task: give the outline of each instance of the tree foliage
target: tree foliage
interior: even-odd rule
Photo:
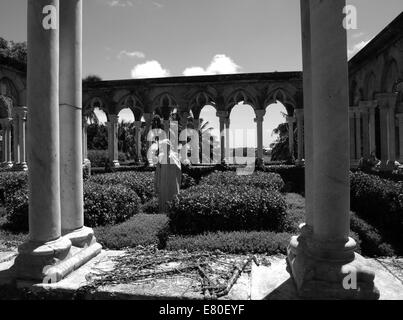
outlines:
[[[22,71],[26,71],[27,59],[27,42],[18,42],[8,41],[0,37],[0,63],[14,68]]]

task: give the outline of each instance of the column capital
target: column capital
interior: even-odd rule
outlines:
[[[255,110],[255,114],[256,116],[255,123],[256,121],[256,120],[263,121],[263,119],[266,113],[266,110],[258,109],[259,110]]]
[[[376,99],[378,102],[380,108],[385,109],[395,109],[396,105],[397,98],[398,94],[396,93],[379,93],[377,94],[376,95]]]
[[[109,117],[109,121],[107,122],[114,123],[118,123],[118,119],[119,119],[118,115],[113,114],[109,114],[108,119]]]
[[[137,128],[141,128],[142,124],[142,121],[134,121],[134,127]]]
[[[304,109],[302,108],[296,108],[298,109],[294,109],[294,113],[296,118],[298,119],[299,117],[303,117],[304,115]]]
[[[294,123],[296,119],[296,118],[292,116],[288,116],[288,114],[286,117],[287,123]]]
[[[216,114],[216,116],[220,118],[221,119],[229,118],[229,112],[227,111],[217,111]]]
[[[349,109],[349,115],[350,117],[354,117],[356,114],[360,114],[360,110],[358,106],[351,106]]]
[[[152,118],[153,114],[151,113],[144,113],[143,116],[146,121],[147,122],[152,120]]]

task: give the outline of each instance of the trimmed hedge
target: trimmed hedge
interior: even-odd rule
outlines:
[[[280,175],[272,173],[255,172],[250,175],[238,175],[234,172],[219,172],[217,171],[201,179],[200,185],[220,185],[227,186],[231,185],[238,186],[248,186],[261,189],[267,189],[282,190],[284,187],[284,183],[280,176]]]
[[[209,233],[193,236],[177,236],[169,238],[166,247],[169,250],[188,250],[189,252],[201,250],[202,251],[212,251],[219,250],[226,253],[235,254],[247,254],[251,253],[268,255],[281,253],[286,255],[286,250],[292,235],[288,233],[262,232],[255,231],[251,232],[239,232],[225,232]]]
[[[93,227],[120,223],[139,213],[140,205],[140,200],[136,193],[124,185],[103,185],[91,182],[87,182],[84,187],[84,218],[86,226]]]
[[[91,162],[91,166],[94,167],[105,167],[105,166],[107,162],[108,164],[109,160],[108,150],[88,150],[88,158]],[[118,158],[119,162],[123,162],[126,161],[126,157],[124,153],[120,152],[118,154]]]
[[[154,172],[117,172],[115,173],[111,173],[96,175],[92,176],[89,180],[91,182],[100,184],[105,185],[123,185],[129,188],[135,192],[140,198],[142,203],[144,203],[152,199],[154,195]]]
[[[98,241],[106,248],[111,249],[122,249],[128,247],[135,247],[139,245],[145,246],[148,245],[157,245],[160,249],[165,247],[169,232],[169,221],[166,215],[152,215],[140,214],[133,217],[129,220],[119,225],[95,228],[94,231]]]
[[[403,183],[382,179],[376,176],[370,175],[360,172],[350,173],[351,191],[351,210],[355,211],[360,218],[364,219],[379,230],[385,237],[390,242],[397,245],[402,249],[403,219]]]
[[[351,213],[351,230],[358,235],[361,242],[360,246],[363,254],[369,256],[394,256],[395,252],[392,246],[385,241],[377,229],[373,227],[364,220],[359,217],[354,213]]]
[[[286,192],[290,192],[303,194],[305,189],[305,169],[303,166],[287,165],[274,165],[270,166],[266,166],[264,169],[264,172],[275,173],[280,175],[283,180],[285,184],[284,191]]]
[[[2,172],[0,175],[0,199],[2,204],[5,204],[8,197],[12,195],[16,192],[23,189],[27,189],[28,179],[28,174],[25,172]]]
[[[146,214],[158,214],[159,212],[159,203],[158,198],[154,198],[150,200],[142,205],[142,212]]]
[[[176,199],[170,202],[168,211],[171,221],[170,225],[173,232],[179,234],[193,234],[202,233],[208,231],[239,231],[254,230],[259,231],[263,230],[280,231],[284,230],[286,223],[286,203],[279,191],[270,189],[261,189],[248,186],[220,185],[200,185],[188,189],[181,192]]]

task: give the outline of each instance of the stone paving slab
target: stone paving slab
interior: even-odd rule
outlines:
[[[251,267],[243,273],[227,296],[221,297],[220,300],[294,300],[298,298],[294,284],[286,268],[285,255],[265,257],[266,262],[258,266],[253,262]],[[157,279],[150,281],[138,281],[133,283],[102,286],[90,293],[85,293],[80,299],[133,299],[137,300],[150,299],[204,299],[203,294],[194,289],[201,284],[197,279],[176,275],[161,279]],[[91,283],[91,279],[105,272],[114,271],[114,260],[124,255],[126,251],[103,250],[100,254],[85,265],[72,273],[66,278],[56,284],[35,284],[27,282],[18,281],[17,286],[21,288],[28,288],[35,292],[59,292],[63,295],[67,293],[73,295],[80,289]],[[370,266],[375,269],[376,277],[375,282],[381,293],[381,300],[403,300],[403,259],[369,259]],[[13,283],[13,274],[11,269],[16,252],[0,252],[0,285]],[[239,256],[240,261],[246,256]]]

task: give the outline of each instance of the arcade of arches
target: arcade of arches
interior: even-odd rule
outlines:
[[[183,126],[200,127],[199,115],[204,105],[213,105],[220,122],[220,132],[230,128],[230,112],[235,105],[242,102],[253,107],[255,114],[257,150],[257,158],[263,158],[263,121],[267,105],[280,101],[286,108],[290,135],[297,128],[297,162],[302,163],[304,158],[304,116],[303,111],[302,72],[277,72],[273,73],[244,74],[135,80],[104,81],[85,84],[83,88],[83,123],[82,130],[83,160],[89,164],[87,149],[87,117],[97,108],[104,111],[107,117],[109,158],[111,166],[119,166],[117,132],[119,111],[128,108],[133,112],[137,155],[141,153],[141,135],[149,129],[154,114],[158,114],[167,121],[170,113],[176,108]],[[403,162],[403,36],[401,31],[403,27],[403,14],[402,13],[349,62],[350,120],[350,162],[352,167],[356,167],[361,158],[368,158],[374,153],[381,162],[381,170],[392,170],[396,168],[395,161]],[[26,103],[26,84],[25,75],[21,72],[5,66],[0,66],[0,120],[2,143],[2,167],[18,170],[27,170],[25,139],[27,110]],[[229,146],[228,137],[223,134],[221,138],[221,158],[224,159]],[[294,154],[293,139],[289,139],[290,154]],[[192,125],[188,123],[189,114],[193,114]]]
[[[286,108],[290,127],[296,119],[300,142],[299,158],[305,157],[306,223],[301,229],[300,235],[292,238],[288,251],[288,264],[299,294],[305,297],[336,298],[379,298],[379,293],[374,284],[375,275],[364,258],[354,252],[356,244],[349,236],[349,135],[352,140],[350,154],[355,159],[374,150],[380,154],[384,168],[389,168],[398,155],[402,156],[403,133],[402,108],[403,51],[402,14],[393,22],[364,49],[350,61],[350,126],[348,112],[349,99],[346,31],[342,28],[344,0],[301,0],[303,72],[208,76],[202,77],[109,81],[87,84],[82,95],[81,84],[81,56],[82,0],[61,1],[57,0],[28,0],[28,61],[36,61],[28,64],[28,93],[25,99],[25,80],[4,67],[0,71],[1,95],[0,111],[3,134],[3,160],[7,166],[18,166],[26,159],[25,148],[28,155],[30,200],[29,205],[29,239],[21,246],[14,265],[18,278],[42,280],[46,276],[57,282],[99,253],[102,248],[97,244],[92,230],[84,226],[82,164],[85,157],[85,120],[81,117],[95,108],[103,109],[108,117],[110,161],[117,166],[117,123],[119,111],[129,107],[133,112],[139,129],[142,116],[148,126],[154,112],[159,113],[166,121],[171,110],[177,108],[183,122],[187,121],[187,113],[192,113],[197,125],[201,108],[208,104],[214,104],[220,121],[220,130],[229,127],[229,110],[241,101],[255,109],[259,155],[262,151],[262,124],[265,106],[280,100]],[[56,29],[44,30],[41,26],[43,6],[54,5],[60,12],[60,32]],[[348,290],[342,287],[342,280],[349,272],[356,272],[359,290]],[[223,158],[228,139],[221,140]],[[25,147],[25,121],[26,117],[28,142]]]

